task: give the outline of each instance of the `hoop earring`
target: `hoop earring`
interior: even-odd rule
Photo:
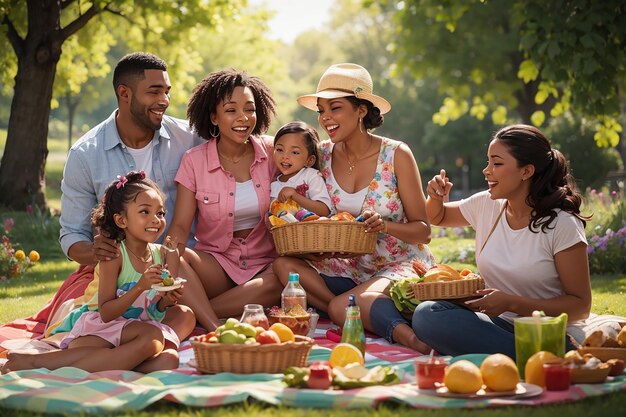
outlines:
[[[361,133],[363,133],[362,124],[362,118],[359,118],[359,129]]]
[[[208,133],[209,133],[211,137],[215,138],[219,136],[220,132],[219,128],[217,125],[211,124],[211,126],[209,129]]]

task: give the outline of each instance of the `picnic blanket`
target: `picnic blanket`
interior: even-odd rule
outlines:
[[[92,414],[140,410],[158,401],[166,401],[197,407],[214,407],[254,400],[269,404],[311,408],[372,408],[383,402],[391,402],[417,408],[480,408],[516,405],[533,406],[549,403],[569,401],[626,390],[626,375],[610,379],[604,384],[585,384],[572,386],[568,391],[543,393],[539,396],[531,398],[491,398],[471,399],[438,397],[433,391],[416,389],[412,360],[420,354],[398,345],[391,345],[382,339],[368,335],[366,348],[366,366],[387,365],[396,366],[402,380],[400,384],[382,387],[378,386],[347,390],[314,390],[286,388],[281,382],[282,374],[261,374],[241,375],[226,373],[214,375],[201,375],[189,364],[194,355],[188,340],[182,343],[180,351],[181,366],[175,371],[162,371],[145,374],[129,371],[111,371],[91,373],[68,367],[52,371],[41,369],[13,372],[0,376],[0,407],[49,413]],[[321,320],[313,336],[316,343],[308,361],[326,360],[337,341],[326,338],[332,323]]]

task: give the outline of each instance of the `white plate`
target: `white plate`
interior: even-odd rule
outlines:
[[[150,287],[160,292],[165,292],[177,289],[181,287],[184,282],[186,282],[186,280],[182,278],[179,277],[174,280],[174,284],[170,286],[164,286],[161,284],[154,284]]]
[[[527,398],[537,396],[543,392],[543,388],[534,384],[522,383],[518,383],[515,391],[495,392],[482,389],[475,393],[465,394],[449,392],[446,387],[439,388],[435,391],[437,396],[445,397],[475,399],[480,399],[496,397],[504,397]]]

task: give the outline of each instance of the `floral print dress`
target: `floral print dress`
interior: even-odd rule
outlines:
[[[347,259],[334,258],[311,263],[320,273],[329,276],[349,277],[358,284],[366,282],[375,277],[383,277],[394,281],[417,276],[412,266],[414,260],[420,261],[428,268],[434,266],[435,260],[427,245],[421,244],[409,244],[388,234],[379,233],[374,253]],[[376,172],[369,186],[361,208],[361,212],[367,209],[373,210],[381,214],[383,219],[395,222],[407,222],[399,192],[397,180],[394,169],[394,154],[402,142],[383,137],[378,160]],[[331,141],[325,141],[320,144],[321,158],[321,171],[327,185],[333,207],[333,211],[337,213],[337,205],[340,201],[341,192],[332,173],[332,152],[334,145]],[[359,213],[350,213],[356,217]]]

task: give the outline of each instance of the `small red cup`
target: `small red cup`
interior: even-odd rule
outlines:
[[[572,363],[565,361],[550,361],[543,364],[543,368],[544,372],[546,389],[549,391],[561,391],[569,389],[571,382]]]
[[[419,389],[432,389],[436,388],[443,383],[447,361],[438,357],[422,356],[415,359],[414,363],[417,385]]]

